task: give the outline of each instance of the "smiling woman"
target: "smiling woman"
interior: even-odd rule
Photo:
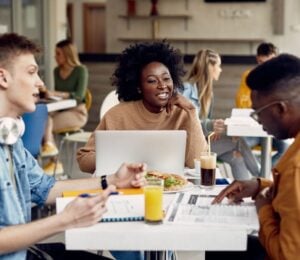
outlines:
[[[142,71],[141,80],[141,87],[140,91],[144,93],[144,97],[143,101],[145,106],[149,111],[154,113],[158,113],[163,110],[166,105],[167,105],[168,101],[173,94],[173,82],[167,67],[161,63],[157,62],[152,62],[146,65]]]
[[[198,158],[201,152],[207,150],[207,144],[199,121],[197,117],[195,108],[186,111],[177,106],[167,113],[167,107],[170,100],[178,90],[182,88],[182,81],[180,77],[184,75],[183,62],[182,57],[178,51],[165,42],[155,42],[153,43],[141,43],[133,45],[124,50],[120,57],[118,65],[113,75],[113,83],[117,88],[118,99],[122,102],[115,106],[106,113],[95,130],[183,130],[187,131],[187,142],[185,158],[185,165],[191,168],[194,168],[194,158]],[[93,133],[86,146],[79,150],[77,158],[82,171],[93,173],[95,170],[95,136]]]

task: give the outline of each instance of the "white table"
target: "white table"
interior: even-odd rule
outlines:
[[[233,109],[231,117],[225,120],[225,124],[227,125],[227,136],[254,137],[259,137],[263,138],[261,156],[261,177],[268,178],[271,172],[271,161],[272,153],[271,155],[272,147],[272,136],[269,135],[264,131],[262,126],[249,116],[249,113],[251,113],[252,109]],[[244,110],[244,114],[237,114]]]
[[[84,228],[70,229],[65,232],[65,238],[66,248],[70,250],[132,250],[155,251],[175,250],[178,251],[195,251],[218,250],[229,250],[242,251],[246,250],[247,244],[247,231],[245,228],[237,227],[205,226],[200,224],[194,225],[165,224],[155,225],[151,225],[141,222],[122,222],[100,223],[90,227]],[[174,194],[164,194],[164,206],[167,207],[173,198]],[[56,201],[59,203],[60,199]]]
[[[47,106],[48,112],[51,112],[66,109],[74,107],[78,104],[77,103],[75,99],[62,99],[64,100],[60,100],[52,102],[46,104]]]
[[[185,225],[172,225],[166,224],[156,225],[149,225],[142,222],[116,222],[112,223],[99,223],[94,226],[86,228],[73,229],[66,231],[66,247],[70,250],[144,250],[151,251],[164,250],[195,251],[218,250],[232,250],[239,251],[246,250],[247,238],[247,233],[245,229],[237,228],[227,228],[209,227]]]

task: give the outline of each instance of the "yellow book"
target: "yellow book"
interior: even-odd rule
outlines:
[[[64,197],[76,197],[80,195],[81,194],[97,194],[102,192],[102,189],[92,189],[90,190],[72,190],[64,191],[62,195]],[[128,189],[119,189],[117,190],[120,194],[125,195],[130,195],[143,194],[143,189],[139,188],[130,188]]]

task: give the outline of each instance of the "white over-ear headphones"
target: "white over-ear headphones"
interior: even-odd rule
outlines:
[[[16,119],[15,118],[7,117],[4,117],[0,118],[0,143],[2,144],[11,145],[17,142],[18,138],[22,136],[24,133],[25,129],[25,125],[23,119],[20,117]]]

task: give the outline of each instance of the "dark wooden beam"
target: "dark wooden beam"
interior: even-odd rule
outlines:
[[[86,62],[101,62],[99,63],[106,62],[117,62],[118,60],[119,54],[116,53],[108,54],[88,53],[80,53],[80,59],[83,63]],[[222,64],[256,64],[256,60],[255,55],[222,55]],[[184,55],[184,62],[188,64],[193,62],[194,56],[195,55]]]

